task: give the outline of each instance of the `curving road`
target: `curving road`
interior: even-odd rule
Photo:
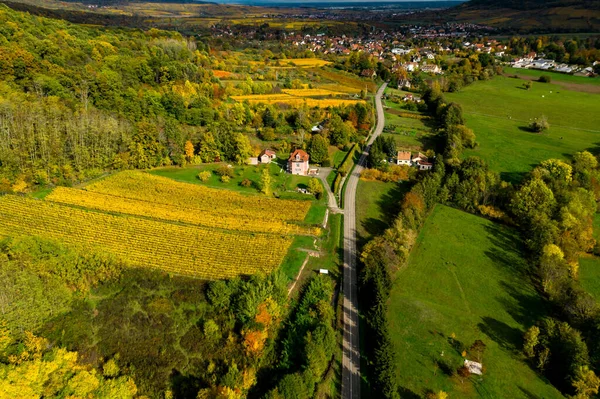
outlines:
[[[387,85],[385,82],[376,93],[377,125],[372,135],[368,141],[367,146],[361,156],[359,161],[348,178],[345,194],[344,209],[344,252],[343,285],[344,300],[343,305],[344,317],[342,373],[342,399],[360,399],[360,355],[358,302],[356,260],[357,256],[356,245],[356,221],[355,206],[356,192],[358,181],[371,145],[377,136],[382,133],[385,122],[383,107],[381,101],[381,97]]]

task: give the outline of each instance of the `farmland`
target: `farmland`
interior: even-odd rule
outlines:
[[[291,238],[264,234],[240,234],[232,232],[223,232],[192,226],[185,226],[126,216],[118,216],[94,212],[48,202],[13,196],[6,196],[0,199],[0,236],[35,235],[64,242],[71,245],[88,246],[115,254],[133,266],[157,268],[167,272],[205,279],[215,279],[233,277],[242,274],[268,273],[278,267],[291,242]]]
[[[447,207],[437,205],[427,220],[418,238],[405,269],[399,271],[392,290],[388,314],[390,331],[397,357],[397,378],[403,392],[421,396],[429,390],[444,390],[451,397],[473,398],[477,397],[494,398],[500,397],[530,398],[534,391],[536,397],[559,398],[561,394],[527,365],[519,354],[525,329],[546,313],[542,302],[528,281],[525,262],[520,251],[521,244],[515,231],[482,218]],[[470,378],[463,384],[453,372],[463,363],[461,352],[479,338],[487,346],[482,360],[485,370],[482,378]]]
[[[410,111],[403,108],[406,103],[402,101],[402,98],[407,92],[395,89],[388,88],[385,93],[390,97],[385,102],[385,129],[383,135],[385,137],[393,137],[396,142],[397,147],[401,149],[415,151],[424,150],[434,147],[434,138],[431,129],[431,123],[428,117],[416,111]]]
[[[116,255],[133,266],[156,268],[171,273],[206,279],[214,279],[271,272],[280,265],[295,235],[319,235],[320,231],[303,223],[312,205],[312,201],[282,200],[256,195],[246,195],[236,192],[180,182],[142,172],[124,171],[104,178],[81,189],[58,187],[42,200],[7,195],[0,200],[0,236],[36,235],[73,245],[99,249]]]
[[[297,94],[287,94],[289,93],[279,94],[254,95],[232,96],[233,99],[239,102],[247,101],[254,104],[258,103],[277,104],[285,104],[295,106],[307,105],[309,107],[319,107],[321,108],[334,107],[342,105],[353,105],[363,101],[360,100],[336,98],[312,98],[311,91],[307,90],[303,90],[308,93],[303,95]],[[322,90],[318,90],[319,93],[332,93],[327,95],[333,95],[333,92]],[[316,96],[320,97],[324,94],[319,94]]]
[[[570,155],[578,151],[588,150],[596,154],[600,133],[597,121],[597,111],[600,107],[600,97],[596,94],[567,90],[556,84],[534,82],[530,91],[523,88],[523,80],[505,77],[497,77],[490,81],[478,81],[456,93],[447,93],[446,98],[462,105],[467,126],[474,130],[477,137],[478,147],[464,152],[465,156],[475,155],[484,158],[493,170],[500,172],[503,178],[512,182],[519,181],[524,173],[532,169],[533,165],[550,158],[568,159]],[[545,114],[550,124],[550,128],[542,134],[532,133],[527,127],[531,120]]]

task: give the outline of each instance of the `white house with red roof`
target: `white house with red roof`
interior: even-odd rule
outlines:
[[[409,151],[398,151],[397,158],[397,164],[400,165],[406,165],[410,166],[412,165],[411,158],[411,152]]]
[[[264,164],[268,164],[269,163],[276,158],[276,153],[273,151],[269,149],[264,149],[260,154],[258,158],[259,162]]]
[[[288,172],[292,174],[299,175],[307,175],[309,171],[309,155],[304,151],[300,149],[297,149],[293,152],[292,152],[288,160]]]
[[[428,159],[428,157],[423,154],[419,152],[417,156],[412,158],[412,161],[415,166],[420,170],[431,170],[433,166],[433,162],[432,164]]]

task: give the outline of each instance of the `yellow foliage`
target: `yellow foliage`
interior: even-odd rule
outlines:
[[[234,233],[188,225],[180,225],[128,216],[120,216],[90,211],[28,198],[10,195],[0,198],[0,237],[27,235],[35,235],[57,240],[74,245],[88,245],[115,255],[134,266],[155,268],[173,273],[193,276],[204,279],[219,279],[271,271],[278,267],[292,242],[292,238],[278,235]]]
[[[254,330],[242,330],[243,344],[246,349],[247,353],[251,355],[259,355],[262,353],[268,335],[266,330],[260,330],[262,331]]]
[[[20,179],[19,178],[12,186],[12,191],[16,193],[25,193],[28,187],[27,183],[24,180]]]

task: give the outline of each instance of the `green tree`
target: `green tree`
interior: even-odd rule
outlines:
[[[246,163],[248,159],[252,154],[252,149],[249,138],[245,134],[237,133],[235,140],[236,151],[235,149],[235,162],[240,165]]]
[[[329,144],[328,140],[320,134],[317,134],[312,137],[308,146],[307,151],[310,156],[310,162],[317,164],[322,164],[329,160],[328,148]]]
[[[323,193],[323,188],[319,179],[315,178],[311,178],[308,185],[308,189],[310,193],[314,194],[317,199],[320,199]]]

